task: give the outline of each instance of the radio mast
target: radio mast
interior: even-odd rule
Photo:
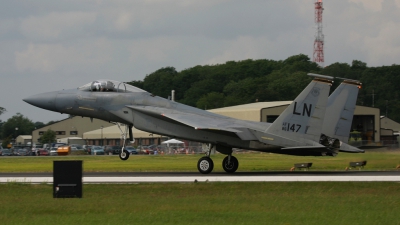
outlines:
[[[316,0],[315,3],[315,15],[316,31],[314,44],[313,61],[317,63],[320,67],[324,67],[324,37],[322,29],[323,28],[322,23],[322,14],[324,9],[322,0]]]

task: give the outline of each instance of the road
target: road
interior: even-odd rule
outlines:
[[[237,172],[233,174],[222,173],[214,173],[203,175],[197,172],[85,172],[83,175],[83,183],[115,183],[166,182],[316,182],[320,181],[333,182],[377,182],[381,181],[400,182],[400,171],[296,171],[292,172],[282,171],[276,171],[272,172]],[[14,182],[29,183],[53,183],[53,173],[0,173],[0,183]]]

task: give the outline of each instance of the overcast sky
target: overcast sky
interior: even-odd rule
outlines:
[[[19,112],[33,121],[47,122],[66,118],[66,115],[40,109],[21,101],[25,97],[43,92],[74,88],[100,78],[105,78],[124,81],[139,80],[158,69],[169,66],[175,67],[178,71],[198,65],[220,64],[230,60],[261,59],[283,60],[292,55],[305,54],[312,58],[315,31],[314,14],[314,0],[159,0],[56,0],[15,0],[2,2],[0,9],[0,94],[1,98],[0,105],[8,111],[0,117],[3,122]],[[399,64],[400,52],[400,0],[324,0],[323,27],[325,38],[325,66],[338,62],[351,64],[354,59],[366,62],[368,66],[378,66]]]

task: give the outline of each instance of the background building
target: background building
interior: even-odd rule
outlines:
[[[16,145],[27,145],[31,143],[32,141],[32,136],[30,135],[19,135],[16,139],[15,141]]]
[[[95,119],[91,120],[90,118],[84,118],[75,116],[58,122],[35,130],[32,133],[32,140],[34,144],[39,144],[38,140],[43,133],[49,129],[56,132],[56,137],[57,139],[69,137],[78,137],[83,138],[83,133],[94,130],[108,127],[114,125],[114,124],[101,120]]]
[[[389,129],[393,130],[394,133],[400,133],[400,124],[386,117],[382,116],[380,120],[381,120],[381,128],[385,129]]]
[[[119,129],[117,125],[112,126],[101,129],[97,129],[92,131],[86,132],[83,134],[83,138],[88,145],[122,145],[123,140]],[[134,146],[143,145],[160,145],[162,141],[168,140],[168,138],[160,135],[148,133],[137,129],[132,127],[132,133],[135,140]],[[124,132],[125,126],[120,127]],[[127,139],[128,141],[128,136]]]

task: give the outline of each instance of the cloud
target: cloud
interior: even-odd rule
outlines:
[[[268,59],[281,60],[285,59],[290,56],[302,53],[305,54],[309,53],[310,60],[312,57],[312,45],[313,41],[312,36],[312,29],[304,31],[310,35],[300,35],[296,32],[288,32],[281,35],[276,38],[271,38],[267,36],[251,37],[253,36],[241,36],[229,41],[225,41],[223,45],[219,47],[220,52],[209,59],[205,60],[203,64],[219,64],[234,60],[235,61],[249,59],[259,59],[264,58]]]
[[[81,42],[69,47],[61,44],[38,44],[30,43],[25,50],[21,51],[15,53],[15,64],[16,68],[19,72],[23,72],[27,71],[36,72],[48,73],[64,69],[67,70],[72,71],[82,66],[89,67],[103,64],[111,60],[109,53],[112,49],[109,42],[103,39],[99,39],[97,40]]]
[[[356,4],[361,4],[365,7],[364,8],[370,11],[377,12],[382,11],[382,6],[383,0],[349,0],[349,2],[358,3]]]
[[[167,61],[169,55],[173,54],[174,50],[180,47],[178,40],[173,37],[158,37],[156,38],[151,38],[132,41],[129,45],[129,50],[130,54],[129,61],[131,62],[135,62],[139,60],[151,61],[156,62]]]
[[[172,66],[180,70],[199,65],[224,63],[231,60],[258,59],[263,58],[275,60],[283,60],[290,56],[302,53],[312,57],[315,30],[314,17],[314,1],[307,0],[275,1],[255,0],[251,1],[225,0],[202,1],[196,0],[116,0],[112,1],[98,0],[81,1],[75,0],[52,2],[38,0],[34,1],[6,1],[0,9],[0,72],[6,87],[0,89],[3,95],[10,93],[24,82],[28,82],[40,87],[43,83],[47,86],[62,79],[62,88],[78,86],[85,82],[103,77],[126,81],[143,79],[145,75],[165,66]],[[390,65],[400,58],[400,48],[398,27],[400,22],[398,15],[400,0],[364,0],[330,1],[325,0],[324,5],[323,20],[325,39],[325,65],[337,62],[351,63],[354,59],[364,61],[370,66]],[[20,100],[23,96],[14,96],[3,101],[11,117],[17,108],[22,112],[26,103]],[[44,116],[43,109],[31,114],[39,120],[48,120],[49,115]],[[38,93],[36,89],[29,94]]]
[[[242,36],[230,41],[226,41],[223,45],[220,54],[217,55],[205,61],[204,64],[221,64],[227,61],[241,60],[248,59],[256,59],[261,58],[265,51],[270,50],[273,45],[266,37],[260,37],[256,38],[249,36]]]
[[[400,55],[400,39],[398,38],[400,35],[400,30],[398,29],[398,25],[393,22],[389,22],[383,26],[377,36],[369,37],[365,37],[364,42],[364,48],[369,49],[368,53],[368,61],[376,65],[382,64],[383,59],[386,64],[398,63],[398,59]]]
[[[27,18],[22,21],[20,26],[21,32],[25,36],[30,39],[37,40],[51,40],[69,37],[74,36],[83,36],[86,32],[85,27],[94,23],[96,19],[96,13],[88,12],[52,12],[44,16],[32,16]]]

